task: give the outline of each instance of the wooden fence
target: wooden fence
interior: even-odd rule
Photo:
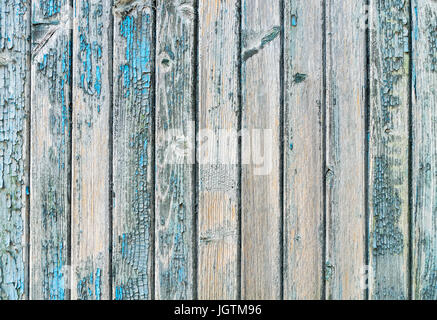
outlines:
[[[437,1],[428,0],[119,0],[15,0],[0,0],[0,299],[437,299]]]

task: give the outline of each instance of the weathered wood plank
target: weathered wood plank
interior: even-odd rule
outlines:
[[[51,2],[47,1],[34,1],[32,9],[32,70],[31,147],[30,226],[30,299],[45,299],[58,300],[69,299],[70,291],[69,267],[70,237],[70,196],[71,116],[71,31],[72,23],[70,6],[68,1]]]
[[[192,148],[194,144],[193,105],[193,71],[194,41],[194,9],[192,0],[183,1],[177,0],[157,0],[157,32],[156,51],[157,57],[156,70],[157,74],[156,101],[156,181],[155,189],[156,205],[155,231],[156,235],[155,291],[156,299],[194,299],[194,285],[195,278],[193,266],[194,261],[193,210],[193,159]]]
[[[366,0],[352,2],[337,0],[327,1],[326,16],[327,51],[326,56],[326,82],[327,90],[326,107],[326,242],[326,260],[325,265],[326,299],[365,299],[365,289],[362,279],[366,269],[366,221],[365,198],[365,148],[366,58]]]
[[[74,7],[73,44],[73,115],[72,162],[72,299],[108,299],[111,295],[109,286],[110,220],[110,168],[109,155],[111,100],[110,83],[111,79],[112,58],[110,52],[112,46],[111,1],[95,0],[77,0]]]
[[[30,102],[29,93],[30,69],[29,50],[30,22],[30,9],[28,1],[18,0],[3,0],[0,6],[0,300],[7,299],[22,299],[28,297],[28,279],[27,270],[28,258],[27,251],[28,237],[26,233],[27,225],[28,172],[29,159],[28,154],[28,132],[29,128],[28,117]]]
[[[412,31],[413,62],[412,83],[412,123],[413,127],[412,166],[412,194],[413,238],[412,295],[414,299],[437,300],[437,294],[437,149],[437,38],[437,3],[431,0],[423,1],[413,0],[412,5],[413,26]]]
[[[238,218],[239,212],[239,154],[238,141],[239,113],[239,61],[240,57],[239,46],[240,39],[239,34],[239,1],[235,0],[209,2],[199,1],[199,107],[198,111],[199,143],[199,216],[198,291],[199,299],[237,299],[239,292],[238,266],[239,232]]]
[[[280,37],[281,30],[280,7],[280,1],[250,0],[242,0],[242,7],[242,56],[243,60],[242,71],[242,129],[246,131],[242,136],[242,152],[245,157],[242,161],[242,197],[241,201],[242,211],[242,258],[241,265],[242,299],[278,299],[281,295],[281,259],[280,255],[281,235],[280,171],[280,117],[281,101],[280,58],[281,54]],[[252,156],[248,162],[248,156]]]
[[[369,218],[370,222],[369,247],[370,264],[369,295],[370,299],[408,299],[408,287],[409,269],[408,265],[409,227],[408,171],[409,143],[409,65],[410,61],[409,42],[409,1],[385,0],[371,1],[370,64],[370,115],[369,160]]]
[[[284,299],[319,299],[323,297],[323,248],[324,244],[323,181],[323,136],[322,123],[324,94],[323,89],[323,7],[321,1],[303,1],[285,1],[284,24],[285,95],[284,130],[284,282]]]
[[[114,12],[114,106],[113,119],[114,123],[113,180],[114,187],[113,236],[113,297],[118,300],[149,299],[153,297],[153,202],[154,187],[153,182],[153,102],[152,71],[154,66],[153,34],[154,15],[150,1],[142,4],[137,7],[116,5]]]

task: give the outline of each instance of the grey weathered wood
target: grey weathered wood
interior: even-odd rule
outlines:
[[[280,299],[281,263],[280,253],[281,237],[280,171],[280,111],[281,107],[280,70],[280,56],[281,52],[280,39],[281,28],[280,9],[280,1],[250,0],[242,0],[242,57],[243,61],[242,70],[242,127],[247,133],[242,135],[242,153],[245,157],[242,161],[242,197],[241,201],[242,211],[242,258],[241,265],[242,299]]]
[[[199,199],[198,269],[198,299],[237,299],[239,294],[238,263],[239,237],[238,233],[239,199],[239,152],[238,148],[239,100],[239,0],[226,0],[213,3],[199,1],[199,94],[198,125],[200,132],[205,132],[199,136]],[[209,133],[213,134],[208,141],[203,140]]]
[[[284,24],[285,95],[284,120],[284,239],[283,245],[284,257],[284,299],[321,299],[323,295],[323,247],[324,243],[323,208],[323,137],[322,122],[323,110],[323,7],[321,1],[285,1]]]
[[[109,299],[111,295],[109,286],[110,212],[110,166],[109,157],[111,92],[110,91],[110,79],[112,63],[111,51],[112,45],[111,2],[102,0],[80,0],[75,2],[73,15],[74,19],[73,30],[73,101],[72,162],[72,299]]]
[[[408,171],[409,143],[409,63],[410,59],[409,44],[409,1],[385,0],[371,1],[370,50],[370,120],[369,155],[369,213],[370,217],[369,252],[370,259],[369,272],[369,298],[374,299],[408,299],[408,289],[409,269],[408,265],[409,229]]]
[[[421,1],[413,0],[412,5],[412,46],[413,50],[412,91],[412,123],[413,127],[412,136],[413,147],[412,152],[412,215],[413,219],[412,250],[413,254],[412,279],[412,299],[418,299],[437,300],[437,294],[437,169],[437,90],[437,3],[431,0]]]
[[[116,4],[114,11],[114,94],[113,129],[114,133],[113,162],[114,207],[113,214],[113,253],[112,257],[113,273],[113,297],[118,300],[137,299],[149,299],[153,297],[153,203],[154,188],[153,183],[153,98],[152,75],[154,64],[153,36],[154,16],[150,1],[134,7]]]
[[[69,299],[70,293],[69,265],[70,239],[70,190],[71,120],[70,116],[71,106],[71,32],[72,22],[69,2],[64,2],[53,8],[48,1],[33,1],[32,17],[32,88],[31,129],[31,162],[30,229],[30,299],[45,299],[58,300]]]
[[[194,295],[194,274],[193,199],[193,166],[194,124],[190,123],[193,118],[193,95],[194,19],[193,1],[167,0],[157,0],[157,8],[156,75],[157,79],[156,96],[156,181],[155,189],[156,209],[155,228],[156,232],[155,295],[156,299],[192,299]]]
[[[0,300],[7,299],[22,299],[28,297],[28,282],[27,267],[28,259],[27,250],[28,236],[26,232],[28,223],[27,219],[28,175],[29,156],[27,151],[29,143],[28,138],[29,125],[28,121],[29,105],[30,57],[29,53],[30,19],[30,8],[28,3],[18,0],[10,0],[1,2],[0,9]]]
[[[326,68],[326,172],[326,257],[325,265],[326,299],[365,299],[365,292],[363,277],[366,271],[366,221],[365,198],[365,151],[366,55],[366,0],[353,1],[329,0],[326,9],[326,35],[327,39]]]

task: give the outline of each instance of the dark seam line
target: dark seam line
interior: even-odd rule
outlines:
[[[156,86],[157,82],[156,79],[157,41],[157,23],[158,17],[157,0],[153,0],[153,6],[152,10],[153,14],[152,38],[152,43],[154,43],[153,50],[152,68],[153,72],[152,77],[153,89],[152,98],[151,118],[152,123],[151,127],[152,149],[152,174],[151,181],[152,179],[151,198],[151,218],[150,239],[152,255],[151,256],[149,282],[150,289],[149,300],[156,300],[156,286],[155,282],[156,272],[156,246],[155,242],[156,236],[156,227],[155,223],[156,219],[156,195],[155,191],[156,185],[156,113],[156,97],[157,93]]]
[[[72,171],[73,151],[72,146],[73,138],[72,134],[73,122],[73,71],[74,73],[73,64],[73,12],[74,11],[70,10],[69,33],[69,58],[70,70],[69,81],[70,85],[69,90],[69,135],[68,144],[69,152],[69,157],[68,161],[69,163],[68,170],[69,182],[67,200],[68,198],[67,229],[67,265],[70,266],[69,275],[68,282],[69,280],[69,285],[67,291],[67,300],[71,300],[72,294],[71,290],[72,290],[71,282],[72,280],[72,272],[71,268],[72,260],[72,194],[73,180],[72,176],[73,170]],[[69,4],[72,6],[72,2],[70,0]]]
[[[280,112],[279,139],[280,137],[279,146],[280,150],[279,179],[280,212],[279,236],[280,238],[280,299],[284,300],[284,180],[284,139],[285,135],[284,131],[285,99],[285,87],[284,82],[285,76],[284,63],[285,59],[284,57],[285,53],[284,49],[285,41],[285,25],[284,20],[285,16],[284,13],[285,5],[284,0],[280,0],[280,17],[281,23],[280,46]]]
[[[112,271],[113,263],[113,193],[114,195],[113,186],[113,118],[114,99],[113,90],[113,62],[114,54],[113,56],[114,36],[114,18],[112,14],[110,14],[109,29],[108,39],[112,40],[108,47],[108,65],[109,90],[110,101],[109,112],[109,182],[109,249],[109,271],[108,269],[109,277],[108,282],[109,288],[109,300],[113,300],[113,269]],[[111,8],[112,6],[112,0],[111,2]]]
[[[409,234],[408,267],[408,297],[411,301],[413,297],[413,245],[414,247],[413,238],[414,240],[413,233],[413,196],[412,192],[413,184],[413,152],[413,114],[412,110],[413,104],[413,96],[412,87],[413,83],[412,76],[414,59],[413,50],[412,35],[413,27],[412,0],[411,0],[408,7],[409,11],[409,33],[408,37],[409,43],[410,60],[409,65],[409,88],[408,121],[409,134],[408,147],[408,214]]]
[[[27,220],[27,224],[25,232],[26,241],[27,241],[25,249],[25,259],[27,260],[26,273],[25,286],[24,299],[26,300],[30,300],[30,288],[31,290],[30,281],[30,266],[31,262],[30,249],[30,240],[31,242],[30,233],[30,191],[30,181],[31,177],[30,173],[31,163],[31,117],[32,103],[31,99],[32,93],[31,87],[32,79],[32,73],[31,71],[32,65],[32,7],[29,3],[28,7],[29,13],[27,30],[29,31],[28,46],[27,60],[28,68],[27,73],[29,78],[28,89],[28,95],[27,99],[28,107],[27,114],[28,112],[27,129],[28,127],[27,137],[27,141],[26,152],[28,156],[26,162],[27,166],[26,170],[27,180],[27,187],[29,190],[29,195],[25,194],[25,201],[26,205],[25,216],[25,220]],[[26,115],[26,108],[25,113]]]
[[[243,108],[242,104],[243,100],[242,95],[242,69],[243,65],[242,58],[242,0],[238,0],[238,5],[238,72],[238,110],[238,118],[237,129],[239,133],[238,138],[238,154],[239,158],[238,177],[237,196],[238,202],[237,206],[238,216],[238,240],[237,263],[237,299],[242,300],[242,164],[242,137],[241,133],[242,127],[242,113]]]
[[[366,28],[365,32],[366,54],[365,90],[365,127],[364,144],[365,148],[364,161],[364,180],[364,192],[365,224],[365,254],[364,252],[366,270],[364,270],[365,274],[363,276],[367,277],[367,282],[364,290],[365,300],[369,300],[369,288],[368,288],[370,281],[369,276],[370,268],[369,270],[370,258],[369,252],[370,248],[369,246],[370,226],[370,212],[368,203],[369,199],[369,185],[370,181],[369,170],[369,151],[370,123],[370,45],[369,10],[367,9],[365,22]],[[366,0],[367,8],[370,7],[370,0]]]
[[[321,299],[326,300],[326,266],[327,244],[327,217],[326,219],[327,211],[327,199],[326,194],[327,190],[326,185],[326,170],[327,172],[326,157],[327,140],[326,127],[327,123],[326,119],[327,97],[326,99],[327,91],[327,40],[326,31],[327,25],[326,21],[327,7],[326,0],[323,0],[322,9],[323,14],[322,21],[322,62],[323,76],[322,85],[323,89],[322,100],[322,161],[322,173],[323,181],[322,190],[323,224],[323,234],[322,265],[322,274],[321,291],[322,295]]]
[[[198,57],[199,51],[198,47],[199,29],[199,4],[198,0],[194,0],[194,29],[193,49],[192,62],[193,74],[192,105],[193,105],[192,116],[195,124],[194,141],[195,148],[194,153],[194,162],[192,175],[193,187],[192,185],[193,195],[193,217],[192,221],[193,253],[193,300],[198,300],[198,189],[198,172],[199,168],[198,164],[197,153],[198,146],[197,145],[198,121],[197,110],[198,112],[198,91],[197,93],[198,85]]]

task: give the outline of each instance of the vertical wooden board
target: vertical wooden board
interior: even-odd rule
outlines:
[[[112,43],[111,2],[100,0],[77,0],[74,7],[73,42],[73,119],[72,158],[72,299],[109,299],[111,295],[109,287],[110,219],[109,187],[110,183],[109,150],[111,102],[110,82],[112,67],[111,47]]]
[[[412,163],[412,200],[413,228],[412,239],[413,247],[412,293],[413,299],[436,300],[437,296],[437,166],[437,73],[437,3],[431,0],[423,1],[413,0],[412,5],[413,26],[412,31],[413,62],[412,75],[412,108],[413,140],[412,152],[413,156]]]
[[[30,20],[30,9],[27,1],[19,0],[3,0],[0,9],[0,300],[14,300],[28,297],[27,258],[27,251],[28,237],[26,233],[27,225],[28,167],[28,125],[30,68],[29,53]]]
[[[369,155],[369,218],[370,222],[369,239],[370,276],[369,283],[369,298],[374,299],[407,299],[409,274],[408,259],[409,237],[408,161],[409,153],[409,65],[410,61],[409,42],[409,1],[385,0],[371,1],[370,62],[370,120]]]
[[[114,106],[113,119],[114,123],[113,172],[114,197],[113,226],[113,297],[118,300],[149,299],[153,297],[153,191],[153,127],[152,114],[153,102],[152,71],[154,64],[153,36],[154,14],[149,1],[135,8],[128,6],[116,5],[114,19]]]
[[[281,234],[280,171],[280,111],[281,107],[280,68],[281,47],[280,42],[281,25],[280,12],[280,1],[242,0],[242,61],[242,128],[243,132],[242,139],[242,197],[241,201],[242,211],[242,272],[242,299],[279,299],[281,295]]]
[[[157,0],[157,31],[156,52],[157,56],[156,71],[157,75],[156,100],[156,181],[155,189],[156,205],[155,231],[156,235],[155,290],[155,299],[194,299],[194,281],[195,277],[193,269],[194,258],[193,233],[193,184],[192,147],[194,143],[193,128],[191,121],[193,117],[193,75],[194,35],[194,14],[193,1],[167,0]]]
[[[71,96],[71,10],[68,2],[55,2],[52,7],[47,1],[34,1],[32,15],[32,70],[31,147],[30,226],[30,299],[41,300],[45,299],[58,300],[69,299],[70,232],[70,180],[71,130],[70,108]]]
[[[239,158],[238,151],[239,99],[239,0],[227,0],[211,3],[199,2],[199,105],[198,109],[199,147],[198,159],[199,163],[199,214],[198,223],[199,227],[198,244],[198,293],[200,299],[237,299],[239,292],[238,266],[239,232],[238,218],[239,212]]]
[[[326,68],[327,104],[326,117],[326,259],[325,265],[326,299],[365,299],[364,281],[366,258],[365,159],[365,148],[366,58],[366,0],[350,2],[331,0],[326,3],[326,29],[327,39]]]
[[[284,74],[285,78],[284,146],[284,247],[284,299],[321,299],[323,295],[323,266],[324,226],[323,197],[323,132],[322,128],[323,106],[323,1],[287,1],[284,10]]]

